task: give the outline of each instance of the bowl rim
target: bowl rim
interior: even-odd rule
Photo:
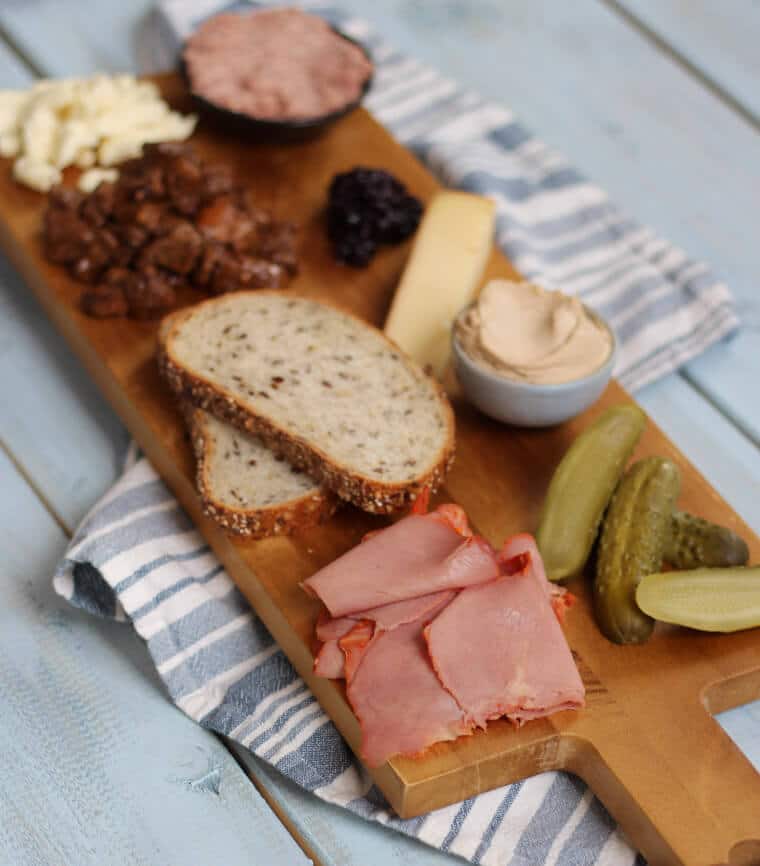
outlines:
[[[518,380],[503,376],[489,369],[469,354],[461,345],[458,336],[458,326],[461,318],[478,302],[476,298],[463,308],[455,317],[451,333],[452,345],[455,357],[478,375],[500,386],[531,393],[554,394],[572,391],[601,378],[611,378],[618,352],[619,340],[615,330],[603,316],[582,301],[582,306],[589,316],[601,324],[611,337],[611,346],[609,354],[602,364],[584,376],[561,383],[536,383]]]
[[[344,32],[330,22],[326,22],[332,31],[341,38],[359,48],[371,65],[371,70],[363,84],[358,96],[345,105],[328,113],[308,118],[276,119],[255,116],[223,107],[196,92],[193,88],[184,55],[188,40],[192,37],[192,33],[182,41],[177,62],[177,67],[191,97],[199,106],[209,113],[224,117],[229,121],[234,121],[236,125],[248,126],[252,129],[277,131],[288,130],[307,130],[316,129],[341,118],[360,106],[374,82],[376,70],[375,63],[370,51],[363,43]]]

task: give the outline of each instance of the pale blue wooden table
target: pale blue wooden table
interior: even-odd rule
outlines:
[[[153,864],[298,865],[310,857],[327,866],[450,864],[455,860],[319,803],[243,753],[235,758],[219,740],[191,723],[167,702],[140,641],[126,628],[96,622],[56,601],[49,587],[52,568],[79,519],[118,474],[127,434],[9,266],[0,260],[0,767],[0,862],[1,866]],[[760,217],[760,5],[750,0],[579,0],[571,4],[539,0],[344,0],[344,6],[375,23],[391,42],[515,110],[523,120],[614,194],[629,211],[716,268],[738,298],[744,325],[741,334],[636,396],[651,415],[755,530],[760,532]],[[6,2],[0,4],[0,88],[22,86],[36,76],[136,69],[146,59],[141,48],[149,0]],[[760,702],[723,714],[720,722],[760,769]]]

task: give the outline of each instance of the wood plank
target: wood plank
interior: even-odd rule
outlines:
[[[44,0],[31,0],[31,2],[2,4],[0,11],[0,24],[9,38],[34,64],[45,76],[58,77],[91,74],[95,72],[131,72],[139,65],[141,58],[142,26],[151,26],[146,18],[153,4],[150,0],[132,0],[128,3],[110,0],[89,4],[77,2],[48,2]]]
[[[16,56],[14,56],[4,44],[0,41],[0,87],[7,88],[23,87],[30,80],[30,75],[27,69]]]
[[[232,749],[277,813],[293,831],[308,840],[314,854],[324,866],[425,866],[455,866],[463,862],[459,856],[444,853],[378,823],[367,821],[357,815],[324,802],[282,776],[270,765],[252,755],[248,750],[230,743]]]
[[[4,408],[0,415],[0,436],[70,532],[93,504],[120,474],[129,438],[123,425],[85,374],[80,364],[45,317],[37,301],[4,257],[0,259],[0,401]]]
[[[396,759],[373,774],[401,815],[412,815],[542,769],[565,766],[589,780],[646,855],[660,862],[710,862],[726,857],[732,842],[753,834],[752,797],[760,797],[760,778],[703,710],[698,697],[709,683],[730,680],[731,687],[713,688],[708,696],[714,709],[757,696],[760,685],[756,631],[723,637],[688,637],[667,629],[647,645],[635,648],[611,647],[592,623],[584,586],[575,586],[582,599],[569,625],[569,638],[594,683],[588,711],[571,718],[561,714],[515,731],[505,723],[494,723],[488,732],[437,747],[422,760]],[[5,182],[0,199],[5,202],[3,243],[151,457],[352,746],[357,748],[358,728],[339,689],[311,674],[310,640],[317,606],[298,590],[298,581],[356,541],[370,523],[351,510],[317,529],[297,537],[248,542],[226,536],[202,518],[192,482],[192,462],[179,419],[157,377],[153,355],[156,324],[118,320],[96,322],[81,315],[76,304],[80,289],[61,270],[41,261],[36,233],[42,203],[40,197]],[[236,141],[201,127],[194,139],[197,149],[209,159],[228,161],[261,201],[277,201],[280,213],[299,212],[304,228],[302,270],[293,287],[311,296],[331,298],[376,321],[381,320],[406,254],[404,247],[387,251],[365,273],[349,274],[332,263],[317,215],[327,180],[354,151],[392,170],[417,194],[427,199],[436,186],[423,168],[360,110],[317,141],[284,151],[260,146],[254,163]],[[508,532],[532,527],[551,470],[571,438],[606,405],[626,398],[612,385],[603,401],[581,419],[553,430],[505,432],[457,401],[459,458],[448,484],[448,494],[472,514],[475,524],[494,542]],[[639,453],[665,453],[680,462],[684,478],[683,505],[745,532],[757,557],[759,541],[652,424],[645,435]],[[695,766],[692,752],[696,742],[720,755],[720,765]],[[181,110],[185,105],[177,79],[165,81]],[[491,275],[511,273],[501,257],[493,256]],[[619,739],[621,724],[628,734],[624,748]]]
[[[760,42],[760,8],[757,3],[746,2],[729,6],[704,0],[614,0],[615,4],[625,10],[723,94],[756,121],[760,124],[760,93],[757,84],[760,79],[760,56],[757,47]]]
[[[0,862],[28,866],[44,863],[75,863],[79,866],[115,866],[123,864],[209,863],[305,866],[309,862],[218,739],[170,707],[143,645],[130,628],[120,628],[73,609],[52,594],[49,576],[66,543],[64,535],[0,450],[0,599],[0,744],[5,770],[0,776]]]
[[[724,417],[711,406],[684,380],[678,377],[669,377],[647,387],[636,395],[637,400],[670,438],[718,491],[756,532],[760,533],[760,510],[757,493],[760,488],[760,453],[755,445],[751,442]]]
[[[0,436],[36,487],[48,501],[63,525],[71,530],[120,473],[128,438],[124,427],[83,372],[81,366],[42,313],[37,301],[5,258],[0,255],[0,401],[4,405],[0,417]],[[33,79],[28,71],[0,42],[0,80],[3,86],[23,87]]]

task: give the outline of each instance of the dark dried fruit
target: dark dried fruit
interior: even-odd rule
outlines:
[[[336,175],[331,183],[328,196],[327,219],[328,236],[333,244],[335,258],[347,264],[359,267],[366,266],[374,255],[379,244],[394,244],[405,240],[417,229],[422,213],[422,205],[396,178],[384,170],[358,167],[350,171]]]

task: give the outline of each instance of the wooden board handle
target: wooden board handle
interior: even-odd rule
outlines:
[[[760,863],[760,775],[702,705],[694,707],[682,736],[669,737],[654,725],[650,731],[637,728],[622,714],[610,718],[604,729],[597,723],[593,744],[587,741],[580,745],[568,768],[584,779],[599,796],[614,816],[625,816],[626,832],[652,866],[756,866]],[[695,734],[701,745],[700,749],[693,748]]]

